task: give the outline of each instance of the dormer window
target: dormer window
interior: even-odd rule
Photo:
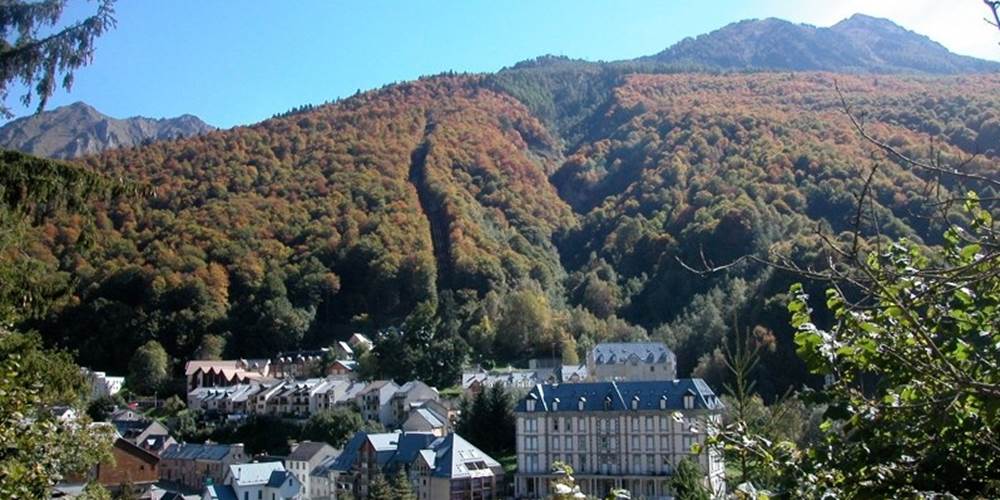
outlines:
[[[580,397],[578,401],[578,411],[583,411],[585,406],[586,401],[586,397]]]
[[[694,406],[694,395],[690,394],[686,394],[683,399],[684,403],[684,408],[687,409],[692,409]]]
[[[668,396],[664,395],[660,397],[659,406],[661,410],[665,410],[667,407],[667,397]]]
[[[559,398],[555,398],[553,401],[552,408],[553,411],[558,411],[560,400]]]
[[[609,395],[605,397],[604,402],[604,408],[605,410],[609,410],[611,409],[612,399],[610,395]]]
[[[535,405],[536,401],[533,399],[529,399],[526,401],[526,405],[527,411],[531,412],[535,411]]]
[[[640,400],[638,395],[636,395],[632,398],[631,405],[632,410],[638,410],[639,402]]]

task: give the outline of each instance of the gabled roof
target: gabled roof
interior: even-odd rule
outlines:
[[[369,383],[364,389],[359,392],[359,394],[367,394],[371,392],[377,391],[391,384],[396,390],[398,387],[393,381],[387,380],[377,380]]]
[[[286,460],[295,461],[310,461],[318,455],[324,452],[332,454],[337,451],[328,444],[321,442],[305,441],[298,443],[288,456]]]
[[[273,461],[275,462],[250,463],[246,464],[234,464],[229,466],[229,476],[232,480],[232,484],[238,486],[247,486],[269,484],[274,473],[282,474],[281,480],[283,481],[286,470],[281,462]]]
[[[287,480],[292,479],[295,481],[299,481],[295,477],[290,471],[284,470],[279,471],[277,470],[273,470],[266,484],[268,487],[277,488],[282,486]]]
[[[430,433],[416,432],[381,434],[366,434],[359,431],[344,448],[343,452],[327,466],[330,470],[349,471],[358,460],[358,453],[365,442],[380,443],[375,447],[378,466],[389,473],[403,465],[409,465],[420,459],[426,462],[432,470],[432,475],[439,477],[459,478],[492,475],[494,469],[501,467],[498,462],[456,434],[452,433],[444,437],[437,437]]]
[[[138,458],[143,461],[152,465],[155,465],[159,463],[160,457],[146,450],[123,438],[117,438],[114,443],[114,447],[119,449],[126,453]]]
[[[591,358],[595,364],[622,364],[634,360],[644,363],[664,363],[668,361],[675,361],[675,354],[662,342],[622,342],[618,343],[600,343],[593,348],[590,354]]]
[[[239,360],[190,360],[185,365],[185,376],[189,376],[193,374],[199,369],[206,372],[213,368],[217,371],[226,369],[229,370],[234,370],[238,368],[239,364]]]
[[[411,413],[411,417],[419,418],[428,424],[432,428],[444,427],[445,425],[442,417],[439,416],[431,410],[426,408],[418,408]]]
[[[455,433],[451,433],[434,441],[429,447],[435,454],[434,466],[431,474],[437,477],[460,478],[493,475],[492,469],[501,466],[498,462]]]
[[[219,461],[225,458],[233,449],[233,445],[225,444],[214,444],[174,443],[160,454],[160,459],[201,460]]]
[[[207,497],[212,500],[238,500],[234,490],[231,486],[223,485],[207,485],[206,488]]]
[[[661,400],[665,400],[665,409],[684,410],[683,397],[688,394],[695,396],[693,409],[708,410],[717,410],[722,408],[722,403],[702,379],[678,379],[666,381],[604,382],[541,385],[537,385],[523,398],[516,404],[515,411],[526,412],[528,399],[536,401],[535,411],[579,411],[579,403],[583,401],[583,411],[623,411],[632,409],[631,401],[636,400],[638,410],[661,410]]]

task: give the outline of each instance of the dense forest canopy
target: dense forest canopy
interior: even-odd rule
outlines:
[[[1000,138],[999,77],[992,75],[937,77],[806,73],[692,74],[545,58],[491,75],[444,75],[396,85],[232,130],[105,153],[82,160],[90,169],[153,185],[152,197],[98,205],[94,220],[71,216],[48,220],[34,231],[30,254],[71,296],[34,325],[53,343],[78,351],[81,363],[122,372],[135,349],[151,339],[161,343],[177,363],[195,354],[206,335],[226,339],[225,355],[266,356],[278,350],[326,345],[355,331],[375,332],[426,317],[465,346],[472,362],[517,362],[535,356],[577,357],[595,342],[612,339],[663,339],[678,352],[681,375],[713,373],[714,352],[735,320],[774,331],[777,347],[761,365],[762,391],[775,392],[810,380],[793,349],[783,300],[792,276],[748,264],[706,279],[692,275],[681,262],[725,263],[744,255],[780,251],[806,264],[826,260],[815,229],[836,235],[851,226],[856,193],[873,159],[872,149],[853,132],[834,84],[872,132],[912,156],[974,157],[964,168],[990,175]],[[927,219],[927,176],[898,164],[881,167],[872,183],[883,235],[936,245],[942,230]]]

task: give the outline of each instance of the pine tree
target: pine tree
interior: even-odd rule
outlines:
[[[670,486],[673,490],[677,500],[710,500],[711,496],[710,492],[704,484],[704,475],[696,462],[685,458],[679,462],[675,472],[670,481]]]
[[[73,70],[90,62],[94,51],[94,43],[97,37],[115,26],[113,0],[101,0],[95,13],[90,17],[74,22],[61,19],[67,0],[32,1],[14,0],[0,3],[0,30],[5,35],[0,41],[0,102],[6,101],[10,84],[17,80],[27,89],[21,100],[27,106],[33,97],[38,99],[38,112],[43,109],[50,95],[55,91],[61,74],[62,86],[68,90],[73,83]],[[8,118],[12,116],[10,109],[0,103],[0,113]],[[50,33],[61,22],[69,25],[54,33]]]
[[[381,472],[377,472],[374,476],[369,485],[369,492],[368,496],[369,500],[395,500],[394,492],[392,487]]]
[[[403,468],[401,467],[394,478],[392,485],[393,498],[400,500],[416,500],[417,498],[407,475]]]

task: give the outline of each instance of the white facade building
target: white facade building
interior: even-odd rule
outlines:
[[[698,454],[691,453],[692,445],[704,443],[707,425],[721,422],[722,403],[700,378],[664,381],[608,382],[550,385],[538,385],[516,405],[517,433],[516,442],[518,473],[515,480],[516,498],[544,498],[549,496],[553,462],[560,461],[573,466],[577,483],[585,494],[602,497],[615,488],[626,488],[637,498],[670,498],[669,479],[681,459],[689,458],[699,463],[708,478],[710,487],[719,496],[724,495],[724,469],[721,455],[714,450],[705,450]]]

